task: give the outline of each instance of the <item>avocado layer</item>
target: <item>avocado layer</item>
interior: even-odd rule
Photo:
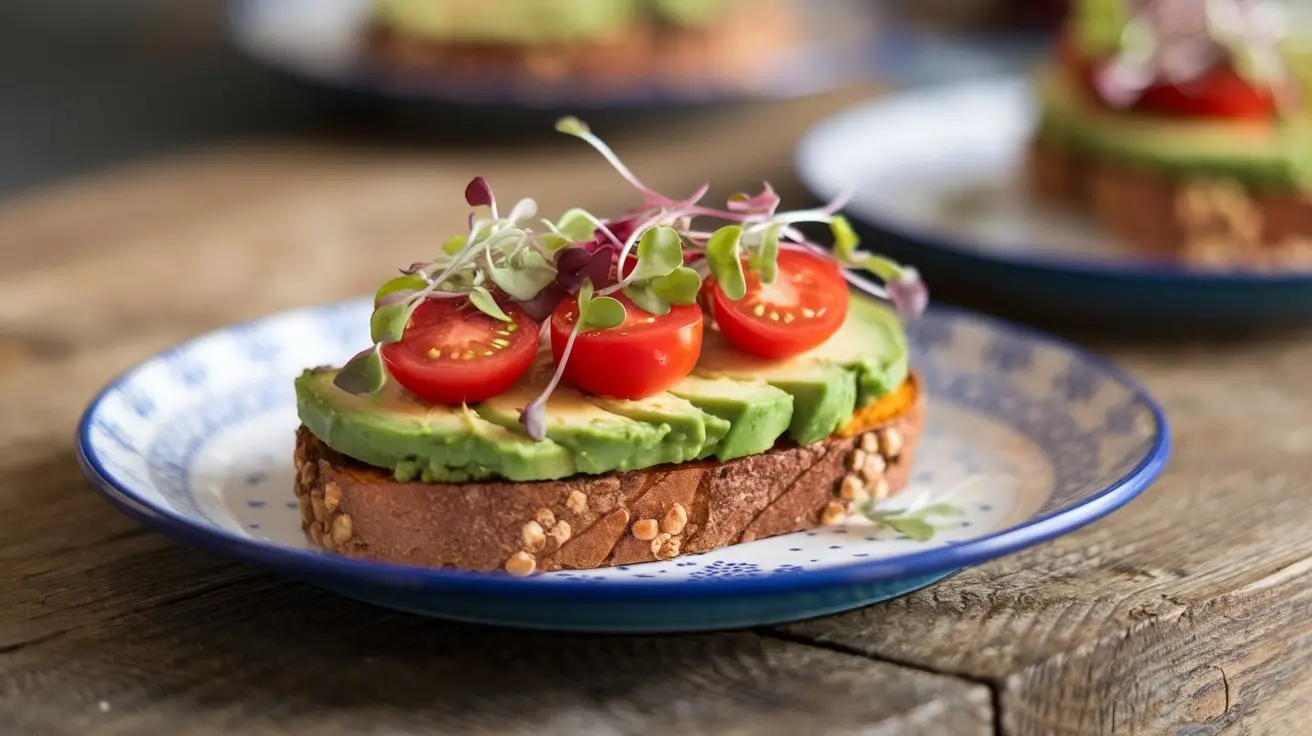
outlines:
[[[1039,131],[1046,141],[1103,159],[1154,170],[1172,178],[1219,178],[1232,180],[1258,191],[1284,191],[1305,187],[1312,179],[1312,139],[1300,125],[1277,126],[1219,121],[1166,119],[1139,115],[1119,115],[1094,108],[1062,74],[1051,70],[1039,76],[1038,87],[1042,110]]]
[[[409,36],[435,41],[464,41],[500,43],[545,43],[579,41],[607,36],[630,24],[645,19],[653,19],[677,25],[692,25],[706,22],[715,16],[724,4],[724,0],[500,0],[496,2],[481,2],[466,0],[375,0],[372,11],[375,22],[392,27]]]
[[[742,354],[723,343],[715,332],[708,330],[696,371],[666,393],[638,400],[617,400],[590,396],[561,385],[549,399],[547,439],[536,443],[525,435],[518,420],[523,407],[539,394],[551,372],[549,356],[510,391],[474,407],[427,406],[392,383],[377,396],[352,396],[334,386],[332,369],[307,370],[295,381],[299,416],[308,429],[331,448],[367,464],[394,469],[397,479],[452,482],[497,477],[518,481],[558,479],[578,473],[598,474],[712,457],[723,460],[769,451],[784,435],[803,445],[819,441],[849,421],[854,411],[900,386],[907,376],[907,344],[896,315],[869,299],[853,296],[845,326],[820,348],[786,361],[769,361]]]

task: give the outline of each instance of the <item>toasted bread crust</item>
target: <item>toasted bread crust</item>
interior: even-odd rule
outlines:
[[[1027,184],[1035,199],[1066,202],[1087,209],[1098,224],[1136,249],[1154,255],[1173,257],[1191,265],[1275,269],[1312,267],[1312,192],[1293,190],[1285,192],[1256,192],[1229,181],[1173,179],[1149,170],[1116,162],[1104,161],[1067,150],[1038,136],[1031,143],[1027,165]]]
[[[481,482],[457,484],[397,483],[386,470],[364,465],[333,451],[302,426],[297,433],[295,489],[307,535],[316,545],[351,557],[424,566],[480,571],[505,570],[517,575],[564,569],[587,569],[652,561],[840,522],[851,510],[851,502],[893,494],[905,488],[924,423],[924,399],[913,376],[916,398],[901,415],[856,435],[830,438],[808,446],[780,446],[768,452],[723,463],[704,461],[619,473],[534,482]]]

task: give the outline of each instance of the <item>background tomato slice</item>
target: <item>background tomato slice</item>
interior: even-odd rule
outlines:
[[[423,302],[412,315],[401,341],[383,346],[382,356],[390,374],[405,388],[426,401],[451,405],[479,402],[493,397],[511,388],[530,367],[539,347],[538,327],[520,307],[509,302],[500,304],[512,321],[507,323],[485,315],[464,299],[430,300]]]
[[[627,313],[625,323],[612,329],[583,332],[577,336],[563,375],[565,381],[589,393],[616,398],[636,399],[652,395],[668,389],[691,372],[700,355],[703,331],[702,310],[696,306],[673,306],[668,314],[658,316],[640,309],[620,292],[612,295],[625,305]],[[566,342],[578,318],[578,302],[573,298],[564,300],[554,313],[550,323],[552,352],[557,363],[561,360]]]
[[[1129,110],[1135,112],[1185,117],[1198,117],[1237,120],[1271,120],[1277,110],[1273,91],[1256,87],[1238,75],[1230,65],[1222,65],[1215,68],[1195,82],[1180,85],[1158,84],[1150,86]],[[1072,32],[1067,31],[1057,36],[1054,53],[1060,62],[1092,98],[1099,99],[1094,79],[1100,66],[1110,60],[1083,55],[1078,48]]]
[[[792,250],[779,252],[778,274],[774,284],[764,287],[753,273],[747,273],[747,292],[741,300],[733,301],[709,278],[711,308],[717,327],[728,342],[740,350],[763,357],[779,359],[791,357],[815,348],[830,338],[843,325],[848,309],[848,287],[837,265],[819,256]]]
[[[1206,117],[1239,120],[1272,120],[1277,109],[1272,91],[1257,88],[1228,67],[1218,67],[1196,82],[1180,85],[1154,85],[1144,92],[1134,109],[1188,117]]]

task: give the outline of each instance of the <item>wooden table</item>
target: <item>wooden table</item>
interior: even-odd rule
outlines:
[[[1312,502],[1312,395],[1306,390],[1312,343],[1294,336],[1210,343],[1102,341],[1095,345],[1141,377],[1167,405],[1179,448],[1165,477],[1130,506],[1075,534],[958,575],[898,600],[830,618],[756,631],[647,638],[538,635],[446,623],[371,608],[170,542],[117,514],[85,485],[72,457],[73,424],[94,390],[133,361],[202,331],[275,310],[363,293],[394,267],[431,248],[463,220],[462,186],[473,173],[488,177],[503,198],[534,194],[548,212],[576,203],[603,210],[629,204],[628,192],[598,159],[573,141],[501,151],[347,147],[268,140],[154,161],[26,195],[0,207],[0,540],[0,731],[7,734],[400,733],[1022,734],[1303,733],[1312,721]],[[607,137],[652,185],[684,193],[711,175],[720,194],[768,178],[786,189],[792,142],[806,125],[864,91],[807,102],[667,123]]]

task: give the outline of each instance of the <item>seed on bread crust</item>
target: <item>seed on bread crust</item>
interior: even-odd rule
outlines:
[[[840,484],[839,496],[842,500],[850,502],[860,503],[868,500],[869,496],[865,485],[860,478],[853,474],[849,474],[843,478]]]
[[[336,483],[330,481],[324,485],[324,502],[325,506],[329,512],[334,512],[339,508],[342,496],[342,491],[340,486]]]
[[[523,547],[530,552],[536,552],[540,551],[545,547],[546,541],[546,536],[540,524],[534,520],[530,520],[521,527],[521,542]]]
[[[661,533],[652,540],[651,549],[654,556],[659,560],[668,560],[678,556],[681,545],[681,540],[668,533]]]
[[[860,471],[860,476],[866,486],[871,487],[883,480],[886,466],[882,459],[877,463],[869,463]]]
[[[655,539],[659,533],[659,527],[658,522],[654,519],[641,519],[633,523],[631,530],[634,537],[642,541],[649,541]]]
[[[903,445],[903,439],[901,433],[896,429],[891,427],[883,430],[879,433],[879,442],[880,452],[886,459],[895,459],[900,455]]]
[[[348,514],[341,514],[333,519],[331,526],[331,533],[330,538],[338,545],[343,545],[350,541],[353,537],[353,518]]]
[[[314,519],[318,522],[327,522],[329,515],[328,510],[322,497],[318,496],[312,496],[311,501]]]
[[[869,486],[869,493],[874,500],[881,501],[887,498],[890,494],[890,486],[888,482],[885,478],[880,478],[877,482]]]
[[[660,531],[674,535],[682,533],[688,522],[688,516],[686,510],[682,504],[678,503],[674,503],[660,523]]]
[[[574,489],[569,495],[566,501],[566,506],[573,514],[583,514],[587,509],[588,499],[586,495],[580,491]]]
[[[829,501],[821,513],[821,524],[827,526],[834,526],[842,523],[846,520],[847,512],[845,505],[835,501]]]
[[[536,510],[534,520],[544,529],[550,530],[555,525],[556,521],[553,513],[550,509],[544,508]]]
[[[859,448],[867,453],[876,453],[879,449],[878,435],[871,431],[861,435]]]
[[[854,450],[849,457],[848,469],[854,471],[858,471],[862,469],[866,463],[867,455],[866,451],[858,448]]]
[[[569,523],[564,520],[559,520],[551,530],[550,534],[555,541],[557,547],[564,545],[571,537],[572,533],[572,529]]]
[[[531,555],[523,551],[517,551],[508,558],[505,564],[505,568],[506,572],[513,576],[520,577],[531,575],[536,569],[536,559]]]

